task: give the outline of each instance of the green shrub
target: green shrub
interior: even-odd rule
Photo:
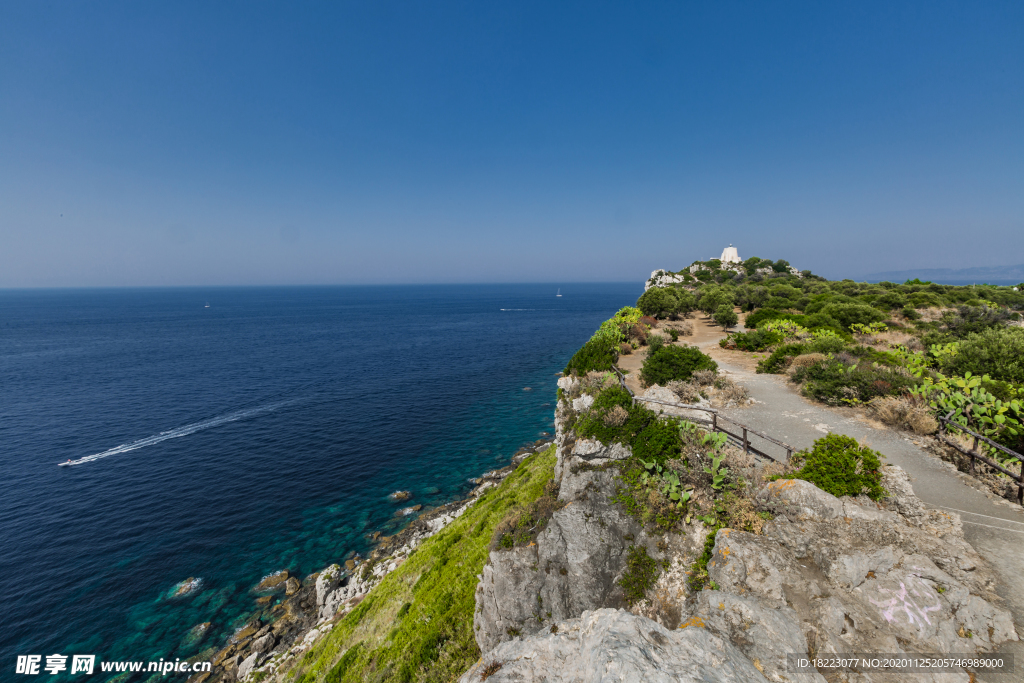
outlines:
[[[841,324],[834,318],[822,312],[806,315],[805,326],[811,329],[829,329],[841,333],[845,333]]]
[[[845,303],[830,303],[822,308],[821,312],[837,321],[844,329],[849,330],[851,325],[859,323],[865,325],[886,320],[887,316],[876,308],[865,304]]]
[[[718,366],[712,359],[704,354],[697,347],[681,346],[665,346],[654,353],[650,354],[644,362],[641,372],[641,378],[646,385],[658,384],[664,385],[673,380],[683,381],[689,380],[694,372],[698,370],[710,370],[717,371]]]
[[[575,427],[578,436],[582,438],[594,438],[606,444],[617,442],[630,445],[638,434],[657,418],[657,414],[638,403],[634,405],[630,393],[621,387],[615,386],[604,390],[597,397],[590,411],[579,420]],[[627,411],[627,418],[624,423],[618,424],[605,418],[618,406]]]
[[[803,450],[794,455],[792,465],[802,467],[799,471],[775,479],[802,479],[837,497],[865,494],[873,500],[878,500],[887,494],[881,485],[880,454],[866,447],[862,447],[851,437],[838,434],[830,434],[815,441],[811,450]]]
[[[1011,317],[1011,313],[1007,310],[980,305],[974,306],[963,305],[958,307],[956,311],[944,313],[942,321],[949,333],[958,338],[964,338],[973,333],[979,333],[991,328],[1003,326]]]
[[[915,292],[908,297],[910,304],[915,308],[921,308],[938,307],[942,306],[942,301],[938,296],[933,293],[927,292]]]
[[[759,324],[763,321],[777,318],[782,314],[778,310],[770,308],[761,308],[748,315],[745,320],[744,326],[749,330],[756,329]]]
[[[765,305],[773,309],[787,309],[795,307],[795,301],[775,296],[771,296],[767,301]]]
[[[875,398],[900,394],[917,385],[918,379],[888,370],[885,366],[876,367],[874,362],[867,361],[848,365],[836,359],[828,359],[810,366],[798,368],[793,375],[793,381],[804,382],[803,393],[807,396],[830,405],[849,405],[865,403]]]
[[[635,457],[662,462],[680,456],[682,444],[678,420],[660,420],[658,414],[638,402],[634,404],[626,389],[616,386],[604,390],[596,398],[589,412],[584,415],[574,427],[579,438],[594,438],[606,444],[621,443],[630,446]],[[618,408],[625,410],[627,415],[624,421],[609,420],[609,414]]]
[[[840,352],[845,348],[846,344],[845,340],[837,336],[820,336],[807,344],[807,353],[814,353],[833,354]]]
[[[901,293],[894,291],[890,291],[881,296],[874,302],[875,306],[887,310],[901,309],[907,306],[909,303],[908,299]]]
[[[652,287],[646,291],[639,298],[637,302],[637,306],[643,314],[659,318],[664,318],[672,315],[676,313],[679,307],[679,302],[677,297],[673,290],[662,287]]]
[[[730,304],[723,304],[715,311],[714,318],[715,322],[725,329],[728,329],[734,326],[738,323],[738,316],[735,312],[733,306]]]
[[[572,357],[563,372],[567,375],[574,374],[582,376],[593,370],[602,371],[610,371],[618,358],[618,341],[613,341],[607,338],[595,337],[583,345]]]
[[[784,298],[790,300],[797,300],[803,296],[803,291],[789,284],[782,282],[771,287],[771,295]]]
[[[942,358],[941,367],[946,374],[964,375],[968,372],[975,375],[989,375],[992,379],[1024,385],[1024,328],[1016,327],[994,327],[979,333],[972,333],[960,342],[958,351],[954,356]]]
[[[672,341],[674,342],[677,341],[680,335],[679,330],[671,327],[668,331]]]
[[[750,332],[733,334],[726,340],[722,341],[732,340],[738,349],[743,351],[754,352],[762,351],[776,344],[780,343],[784,340],[784,336],[778,332],[757,329]]]
[[[784,372],[786,367],[787,358],[797,356],[801,354],[805,351],[805,345],[800,343],[793,343],[781,346],[775,349],[769,357],[758,362],[756,372],[760,374],[779,374]]]
[[[663,347],[665,342],[665,338],[660,335],[651,335],[648,339],[648,344],[649,354],[654,353]]]
[[[678,421],[654,419],[631,440],[631,445],[634,456],[642,460],[652,460],[659,464],[663,464],[667,460],[677,458],[681,454],[682,442]]]
[[[640,601],[645,597],[648,590],[653,587],[657,580],[659,573],[658,561],[650,557],[644,546],[630,546],[627,552],[626,567],[618,584],[623,588],[625,600],[631,606]]]

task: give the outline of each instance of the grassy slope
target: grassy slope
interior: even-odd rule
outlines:
[[[473,636],[476,579],[488,558],[488,544],[497,525],[512,508],[526,504],[540,497],[545,483],[552,478],[556,454],[553,446],[544,452],[530,457],[495,489],[487,492],[455,522],[423,543],[400,567],[386,577],[360,605],[338,622],[334,629],[305,655],[288,679],[303,683],[357,681],[452,681],[478,660],[480,653]]]

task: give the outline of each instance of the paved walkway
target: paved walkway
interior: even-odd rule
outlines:
[[[739,356],[718,351],[716,340],[697,343],[715,357],[721,369],[730,373],[737,382],[745,386],[757,403],[748,407],[727,411],[727,416],[770,435],[800,449],[811,446],[816,439],[832,431],[861,440],[884,455],[886,463],[900,466],[911,476],[915,493],[924,503],[932,507],[959,513],[964,524],[965,536],[978,552],[992,563],[999,580],[997,591],[1013,612],[1018,633],[1024,638],[1024,512],[1019,506],[968,486],[952,466],[929,454],[916,443],[913,435],[873,426],[856,411],[848,409],[834,409],[805,399],[796,392],[785,376],[756,374],[747,362],[737,362]],[[1014,642],[1002,650],[1014,653],[1017,673],[978,678],[995,681],[1024,681],[1024,645]],[[771,445],[763,441],[754,445],[769,452]]]

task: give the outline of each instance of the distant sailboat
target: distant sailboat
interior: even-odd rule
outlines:
[[[211,305],[207,302],[205,305],[205,308],[209,308],[210,306]]]
[[[559,288],[556,294],[556,297],[561,297],[562,295],[560,293],[560,288]]]

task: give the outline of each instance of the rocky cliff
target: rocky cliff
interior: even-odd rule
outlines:
[[[904,471],[884,466],[881,481],[888,495],[876,503],[865,496],[837,498],[801,479],[766,481],[752,473],[752,499],[760,520],[750,531],[709,527],[704,520],[688,517],[669,532],[642,523],[623,508],[620,485],[624,465],[632,455],[628,446],[578,438],[569,426],[592,409],[593,400],[580,401],[578,380],[564,377],[556,426],[558,500],[562,503],[530,546],[493,550],[477,588],[474,622],[482,658],[460,681],[635,681],[900,681],[907,674],[818,672],[792,670],[786,655],[824,655],[842,653],[984,653],[1001,642],[1017,639],[1010,613],[1000,606],[989,566],[964,539],[958,516],[924,508]],[[624,592],[637,568],[630,563],[640,547],[651,561],[646,566],[658,578],[647,583],[640,599],[628,600]],[[967,672],[914,674],[917,681],[969,681]],[[699,556],[707,549],[705,586],[693,585]],[[735,470],[757,471],[764,463],[735,462]]]

